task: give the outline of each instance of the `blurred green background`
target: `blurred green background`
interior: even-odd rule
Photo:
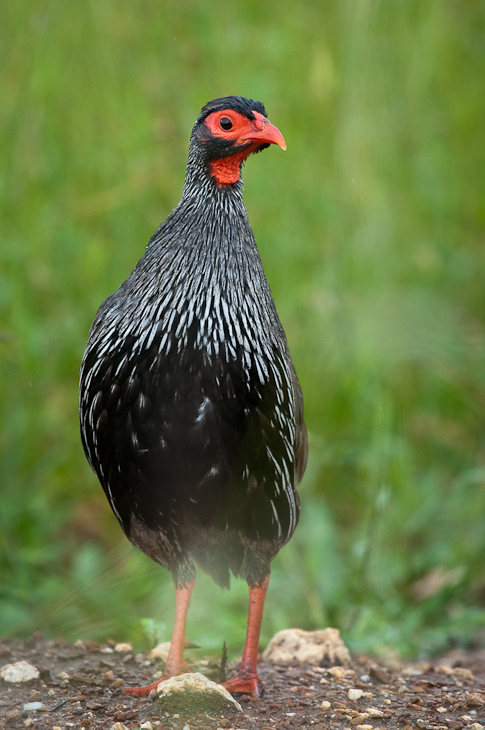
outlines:
[[[247,209],[303,388],[311,446],[309,466],[301,488],[302,520],[292,542],[276,557],[263,625],[262,644],[279,628],[338,626],[351,649],[416,656],[485,642],[485,142],[485,5],[471,0],[382,0],[205,2],[140,0],[18,0],[0,6],[1,141],[0,358],[1,429],[0,500],[0,635],[19,637],[40,629],[49,637],[134,640],[139,648],[170,637],[174,601],[170,575],[128,545],[82,452],[77,423],[77,382],[80,362],[96,307],[129,275],[155,228],[178,202],[183,184],[189,133],[202,105],[216,96],[235,94],[261,99],[288,143],[285,155],[277,147],[249,160],[244,173]],[[200,575],[189,616],[188,636],[206,649],[227,643],[237,652],[243,640],[248,589],[238,580],[227,593]]]

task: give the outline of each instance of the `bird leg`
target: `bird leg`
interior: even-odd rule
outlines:
[[[188,671],[187,667],[183,658],[184,648],[188,643],[185,634],[186,621],[191,595],[195,582],[195,578],[185,586],[175,588],[176,596],[176,605],[174,623],[172,637],[168,655],[164,671],[162,678],[144,687],[126,687],[122,690],[124,694],[133,694],[139,696],[148,696],[152,690],[156,689],[161,682],[173,676],[176,676]]]
[[[241,664],[237,675],[222,684],[231,694],[242,693],[255,697],[260,697],[259,678],[257,672],[257,663],[260,631],[265,598],[270,577],[269,573],[260,585],[249,587],[249,607],[246,640]]]

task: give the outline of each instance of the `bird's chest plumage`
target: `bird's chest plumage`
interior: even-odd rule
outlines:
[[[297,516],[293,493],[295,436],[294,398],[285,341],[259,261],[251,262],[241,250],[231,251],[220,245],[216,254],[224,260],[214,261],[214,250],[193,250],[188,247],[184,256],[147,257],[126,282],[100,309],[92,330],[81,377],[84,383],[81,413],[83,441],[91,464],[98,474],[114,510],[128,534],[133,514],[152,529],[168,530],[171,523],[188,532],[201,525],[246,531],[249,537],[285,541],[296,525]]]

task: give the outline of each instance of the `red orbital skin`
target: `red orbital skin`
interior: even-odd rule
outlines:
[[[257,151],[262,144],[276,144],[286,151],[286,144],[284,138],[277,128],[273,125],[259,112],[253,111],[254,120],[250,120],[245,116],[233,110],[229,109],[210,114],[204,122],[213,136],[220,137],[232,142],[236,145],[247,145],[248,142],[253,142],[242,150],[222,159],[216,160],[211,163],[211,172],[219,185],[232,184],[239,180],[241,163],[252,153]],[[232,123],[232,127],[228,130],[224,130],[221,126],[221,119],[229,119]]]

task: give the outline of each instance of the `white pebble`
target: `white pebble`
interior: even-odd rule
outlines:
[[[116,652],[123,653],[127,653],[132,651],[132,645],[133,644],[125,642],[127,643],[120,643],[116,644],[114,648]]]
[[[39,672],[36,667],[23,660],[12,664],[4,665],[0,670],[0,677],[4,679],[7,682],[24,682],[39,678]]]
[[[357,700],[361,698],[364,694],[363,690],[353,688],[348,690],[348,698],[351,700]]]
[[[366,712],[370,717],[377,718],[382,718],[384,714],[382,711],[376,708],[372,707],[368,708],[366,708]]]
[[[40,702],[30,702],[32,703],[27,703],[23,705],[23,711],[37,710],[43,707],[43,704]]]
[[[321,708],[325,710],[327,710],[331,708],[331,703],[328,701],[323,701],[321,704]]]
[[[140,725],[140,730],[152,730],[152,725],[150,721],[147,721]]]

